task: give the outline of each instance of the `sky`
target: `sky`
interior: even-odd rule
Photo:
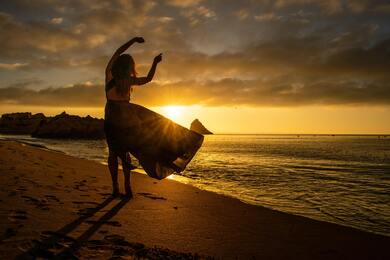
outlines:
[[[159,65],[153,82],[135,88],[131,102],[143,105],[167,116],[187,127],[193,119],[197,118],[212,131],[218,133],[299,133],[390,134],[390,1],[340,0],[321,1],[317,0],[164,0],[157,1],[125,0],[108,1],[88,0],[75,1],[68,0],[15,0],[0,2],[0,114],[20,111],[41,112],[51,115],[65,111],[74,114],[102,117],[105,102],[104,85],[104,71],[109,58],[118,47],[133,37],[144,36],[145,43],[132,45],[128,51],[135,59],[139,76],[146,75],[154,57],[162,51],[164,59]]]

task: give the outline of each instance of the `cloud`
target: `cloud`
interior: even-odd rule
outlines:
[[[282,17],[281,16],[277,16],[275,13],[271,12],[272,13],[266,13],[259,15],[254,16],[254,19],[258,21],[276,21],[281,20]]]
[[[166,3],[173,6],[185,8],[190,7],[197,5],[203,1],[204,0],[167,0]]]
[[[244,20],[248,18],[249,16],[249,11],[245,9],[241,9],[237,11],[232,12],[234,13],[232,14],[237,17],[240,20]]]
[[[0,71],[1,69],[8,70],[13,70],[24,67],[28,64],[26,63],[0,63]]]
[[[56,18],[52,18],[50,21],[50,23],[55,24],[61,24],[63,22],[63,18],[61,17],[54,17]]]
[[[216,18],[216,14],[213,10],[209,9],[204,6],[199,6],[197,7],[184,9],[184,10],[180,12],[183,16],[187,18],[189,22],[192,27],[197,25],[203,21],[213,18],[215,19]]]
[[[42,80],[37,78],[27,78],[23,79],[19,79],[17,80],[13,83],[6,86],[8,88],[27,88],[33,86],[38,86],[44,84],[42,83],[46,83]]]
[[[390,39],[386,39],[368,47],[352,46],[344,43],[349,40],[344,38],[328,41],[326,49],[321,44],[322,38],[310,37],[306,38],[285,38],[277,42],[273,41],[260,43],[235,53],[223,53],[216,55],[208,55],[199,53],[177,52],[168,53],[159,67],[154,83],[138,88],[133,94],[135,102],[152,106],[174,104],[186,105],[197,104],[208,106],[237,105],[264,106],[294,106],[320,104],[351,104],[390,104],[390,77],[387,72],[390,65]],[[4,103],[55,106],[103,106],[105,98],[102,84],[79,84],[69,87],[43,89],[39,91],[24,89],[20,83],[18,88],[9,86],[0,90],[0,102]],[[74,64],[74,66],[94,66],[103,68],[108,57],[101,56],[82,65]],[[61,65],[68,68],[73,63]],[[344,37],[356,37],[351,33]],[[147,71],[149,63],[141,71]]]
[[[387,4],[383,4],[379,5],[374,8],[373,7],[373,11],[381,13],[389,14],[390,12],[390,5],[389,3]]]
[[[60,29],[54,29],[52,25],[41,23],[34,23],[28,24],[15,20],[15,18],[8,14],[0,13],[0,34],[2,35],[2,39],[0,42],[0,56],[3,58],[29,59],[35,55],[53,53],[64,50],[75,48],[78,44],[78,40],[70,34],[70,33]]]
[[[325,1],[321,0],[277,0],[274,5],[278,8],[283,8],[291,6],[307,6],[314,5],[320,7],[323,12],[329,14],[337,14],[343,11],[343,7],[342,0],[329,0]]]
[[[47,88],[39,90],[26,89],[22,84],[17,87],[13,86],[4,88],[0,88],[0,102],[4,104],[17,104],[22,105],[45,106],[60,106],[79,107],[100,106],[104,106],[104,87],[101,85],[93,85],[86,83],[81,84],[76,84],[70,87],[52,88]]]
[[[45,85],[21,83],[16,87],[10,85],[0,90],[0,102],[38,105],[101,106],[104,102],[103,84],[91,85],[74,83],[93,79],[102,83],[106,64],[115,49],[133,36],[144,36],[146,42],[141,45],[136,44],[128,51],[135,57],[140,75],[146,74],[153,58],[159,51],[164,53],[163,61],[159,66],[155,81],[148,87],[134,93],[135,100],[150,105],[177,103],[188,104],[219,105],[248,104],[254,106],[321,104],[357,104],[390,103],[387,94],[390,78],[387,74],[390,66],[390,39],[388,35],[386,14],[388,6],[379,1],[350,0],[346,1],[284,0],[272,1],[230,0],[218,1],[196,0],[178,1],[174,0],[158,1],[64,1],[56,2],[41,0],[33,1],[15,0],[4,6],[0,15],[0,73],[8,78],[37,77],[44,81]],[[72,80],[65,71],[71,71],[77,74],[71,87],[51,88],[44,87],[66,85]],[[62,74],[68,77],[60,82]],[[31,88],[41,88],[35,91]]]
[[[182,81],[170,83],[161,83],[155,82],[143,87],[136,87],[132,95],[132,102],[138,103],[149,106],[176,105],[191,105],[195,104],[207,106],[235,106],[239,105],[258,106],[293,106],[316,105],[345,105],[390,104],[390,86],[388,78],[371,80],[353,80],[335,79],[331,77],[313,80],[297,79],[292,76],[283,76],[268,79],[242,80],[227,78],[216,81]],[[48,88],[37,91],[18,86],[0,88],[0,103],[11,104],[47,106],[82,107],[103,107],[105,102],[104,87],[99,84],[84,83],[74,85],[70,87],[54,88]]]

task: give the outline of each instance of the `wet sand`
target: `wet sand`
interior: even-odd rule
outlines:
[[[49,258],[54,257],[89,259],[116,259],[141,258],[160,259],[169,257],[173,259],[186,259],[214,257],[228,259],[390,259],[390,237],[372,234],[354,229],[283,213],[261,207],[249,205],[235,199],[200,190],[196,188],[170,180],[158,181],[139,173],[132,173],[132,184],[135,197],[131,200],[117,198],[113,199],[110,195],[111,189],[110,178],[106,167],[95,162],[79,159],[56,152],[12,141],[0,141],[0,259],[16,258],[27,259],[37,257]]]

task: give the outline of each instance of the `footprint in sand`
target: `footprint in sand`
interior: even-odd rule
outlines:
[[[16,191],[10,191],[8,194],[9,197],[15,196],[19,193]]]
[[[128,247],[135,250],[141,250],[145,249],[145,245],[137,242],[133,243],[126,241],[124,237],[120,235],[117,235],[113,234],[111,235],[106,235],[103,240],[103,242],[113,245],[127,246]]]
[[[9,221],[13,224],[5,230],[3,234],[0,235],[0,242],[14,236],[18,233],[18,229],[23,227],[24,226],[23,221],[27,220],[28,219],[27,212],[23,210],[11,210],[8,216]]]
[[[166,198],[157,196],[153,194],[149,193],[136,193],[138,194],[145,197],[155,200],[167,200]]]
[[[120,222],[116,221],[100,221],[92,220],[89,220],[85,221],[86,223],[91,224],[103,224],[111,226],[120,227],[122,226]]]
[[[17,230],[13,228],[7,228],[4,233],[0,236],[0,241],[2,241],[14,236],[17,234]]]
[[[109,193],[97,193],[100,195],[106,197],[106,196],[110,196],[113,194]]]
[[[72,203],[78,205],[85,204],[100,205],[99,203],[91,201],[72,201]]]
[[[28,190],[24,187],[19,187],[14,190],[19,191],[23,192]]]
[[[66,235],[59,232],[51,231],[42,231],[41,234],[41,241],[37,241],[40,245],[34,247],[37,249],[44,249],[48,251],[43,253],[51,252],[53,254],[52,256],[36,255],[44,258],[55,259],[79,259],[72,255],[61,255],[61,251],[65,248],[69,248],[72,244],[76,244],[77,242],[76,240],[71,237]]]
[[[45,195],[45,199],[46,197],[49,201],[60,202],[60,200],[54,195]]]
[[[20,197],[24,198],[27,203],[34,205],[39,209],[44,210],[50,210],[48,200],[44,199],[40,199],[29,196],[23,195]]]
[[[27,212],[23,210],[14,210],[9,214],[8,218],[10,221],[15,222],[22,220],[24,220],[28,219]]]
[[[145,257],[147,252],[145,245],[138,243],[133,243],[126,241],[123,236],[115,235],[107,235],[101,240],[90,240],[86,242],[83,246],[82,250],[87,253],[93,253],[92,251],[99,252],[106,251],[104,252],[112,251],[111,259],[158,259],[156,254],[152,255],[155,257]],[[162,254],[160,258],[164,258]],[[165,254],[166,257],[170,255]],[[181,257],[176,259],[182,259]]]
[[[41,233],[41,237],[42,239],[55,238],[63,240],[70,243],[76,242],[77,241],[73,238],[62,233],[54,231],[42,231]]]
[[[87,182],[85,179],[84,180],[77,182],[77,181],[73,183],[76,184],[72,187],[75,189],[81,191],[87,191],[87,189],[80,189],[86,186]]]
[[[96,211],[96,209],[94,208],[85,208],[81,209],[78,209],[76,212],[77,215],[86,217],[88,216],[92,216]]]

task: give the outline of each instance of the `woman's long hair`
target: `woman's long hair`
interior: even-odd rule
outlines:
[[[136,75],[135,64],[134,60],[131,55],[127,54],[122,54],[115,60],[112,67],[111,72],[112,73],[117,90],[120,94],[125,95],[128,91],[130,86],[129,85],[129,80],[130,76],[135,77]]]

